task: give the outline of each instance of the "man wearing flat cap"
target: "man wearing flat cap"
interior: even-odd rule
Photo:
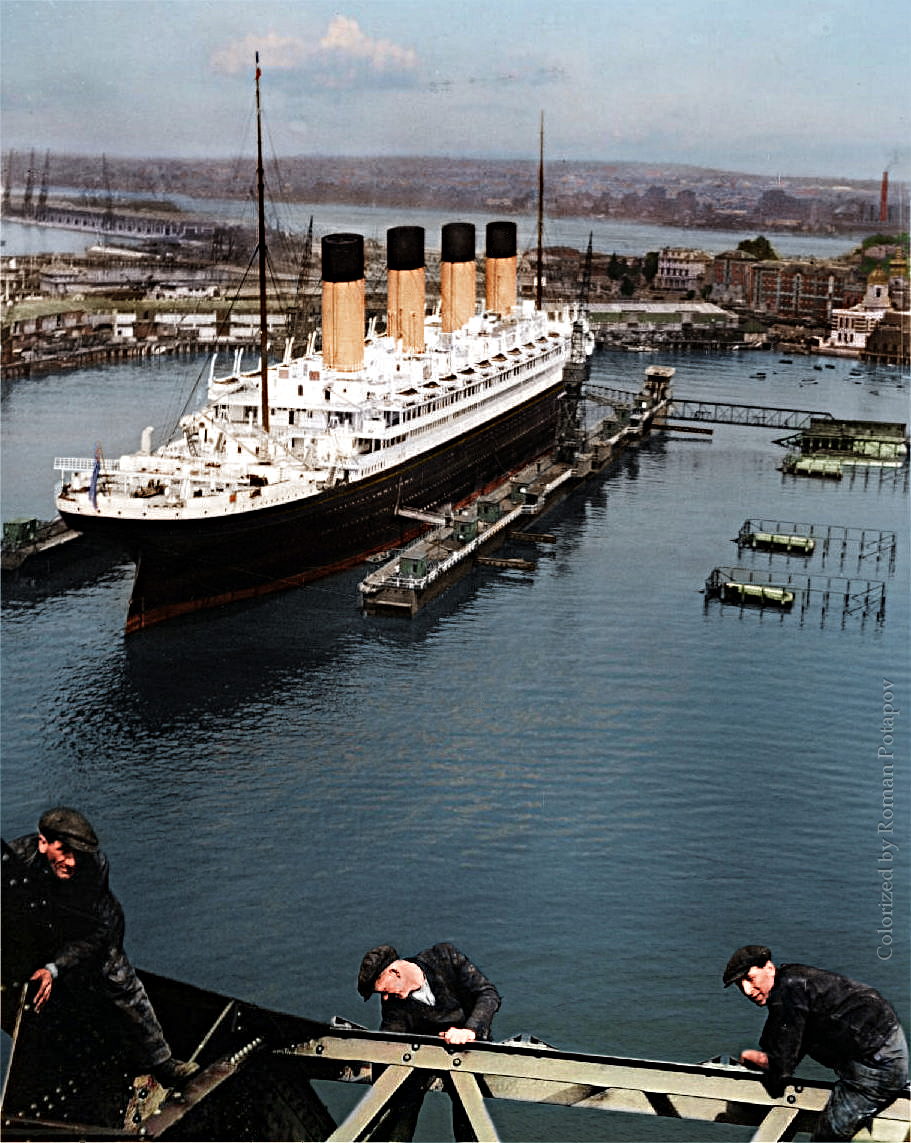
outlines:
[[[196,1065],[174,1059],[151,1003],[123,948],[125,924],[121,905],[109,888],[109,862],[101,850],[93,827],[80,812],[68,807],[56,807],[42,814],[36,832],[3,845],[4,883],[15,884],[27,900],[30,954],[42,962],[29,976],[37,987],[32,1000],[36,1014],[51,1000],[57,980],[63,978],[99,989],[122,1012],[147,1069],[165,1086],[174,1087],[198,1070]]]
[[[812,1137],[815,1141],[851,1140],[862,1126],[903,1092],[909,1077],[908,1045],[894,1009],[877,991],[837,973],[801,964],[774,965],[767,945],[748,945],[735,950],[723,973],[724,988],[735,984],[750,1001],[767,1010],[768,1018],[760,1039],[760,1050],[751,1049],[741,1052],[741,1062],[766,1072],[766,1083],[772,1093],[779,1094],[805,1054],[835,1071],[838,1077]]]
[[[440,943],[410,958],[401,958],[393,946],[382,945],[370,950],[363,958],[358,975],[357,989],[366,1002],[375,992],[381,996],[381,1031],[400,1032],[440,1036],[448,1045],[461,1045],[477,1040],[489,1040],[492,1020],[502,1001],[495,987],[467,957],[450,943]],[[411,1140],[424,1095],[435,1077],[417,1072],[405,1082],[395,1098],[391,1122],[384,1125],[384,1139]],[[453,1129],[456,1140],[476,1138],[456,1094],[450,1089],[449,1093],[453,1100]]]
[[[451,944],[442,943],[409,958],[400,958],[393,946],[383,945],[373,949],[364,956],[358,976],[358,990],[366,1002],[375,991],[381,995],[382,1015],[381,1030],[441,1036],[448,1044],[462,1044],[478,1039],[489,1040],[492,1019],[500,1005],[500,996],[493,985],[468,958]]]

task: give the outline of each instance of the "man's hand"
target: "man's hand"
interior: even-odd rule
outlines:
[[[768,1057],[766,1053],[758,1050],[748,1049],[741,1052],[741,1062],[745,1065],[749,1067],[767,1070],[769,1065]]]
[[[45,968],[38,968],[29,979],[40,982],[34,998],[34,1009],[36,1013],[40,1011],[50,996],[53,984],[53,978],[49,970]]]
[[[439,1035],[449,1044],[455,1045],[468,1043],[476,1040],[476,1034],[472,1029],[451,1027]]]

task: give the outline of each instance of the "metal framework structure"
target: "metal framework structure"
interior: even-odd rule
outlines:
[[[802,615],[814,600],[820,603],[823,615],[832,608],[839,608],[844,616],[859,614],[864,617],[873,613],[879,623],[885,618],[886,585],[883,581],[776,572],[743,567],[714,567],[705,580],[706,597],[721,594],[725,584],[760,585],[793,592]]]
[[[676,398],[672,398],[667,415],[677,420],[729,424],[778,429],[782,428],[801,429],[809,427],[811,421],[824,422],[833,421],[832,414],[824,411],[758,406]],[[640,394],[631,391],[589,384],[585,388],[585,396],[596,403],[617,405],[621,407],[630,406]]]
[[[371,1032],[344,1019],[325,1023],[276,1012],[145,972],[144,981],[173,1045],[201,1068],[177,1094],[163,1089],[150,1074],[136,1076],[124,1069],[130,1055],[124,1029],[110,1005],[79,993],[63,1004],[58,1013],[34,1017],[24,986],[10,1026],[13,1050],[3,1096],[2,1129],[6,1140],[221,1139],[364,1141],[410,1139],[422,1101],[442,1093],[450,1098],[460,1138],[494,1142],[500,1138],[490,1110],[497,1100],[564,1106],[569,1117],[574,1109],[687,1119],[715,1125],[705,1140],[731,1138],[725,1127],[752,1127],[754,1141],[790,1140],[799,1132],[811,1132],[832,1088],[829,1083],[796,1079],[772,1095],[757,1074],[723,1057],[700,1065],[560,1051],[527,1034],[501,1042],[448,1046],[437,1037]],[[905,1094],[883,1110],[857,1139],[908,1143],[911,1106]],[[332,1115],[314,1085],[318,1080],[363,1085],[364,1094],[347,1114]]]
[[[811,421],[832,421],[832,414],[827,412],[715,402],[698,400],[674,399],[668,414],[678,420],[722,423],[758,427],[800,429],[809,427]]]
[[[710,1123],[755,1127],[753,1141],[791,1140],[798,1131],[812,1131],[818,1114],[826,1103],[831,1084],[796,1080],[778,1097],[772,1097],[754,1071],[719,1061],[695,1065],[558,1051],[530,1036],[498,1043],[476,1043],[454,1049],[430,1040],[334,1029],[331,1034],[295,1046],[294,1055],[353,1066],[365,1062],[383,1069],[362,1100],[328,1138],[332,1141],[395,1139],[396,1095],[406,1083],[434,1079],[450,1096],[478,1141],[497,1141],[499,1137],[485,1101],[501,1099],[604,1111],[690,1119]],[[881,1140],[909,1140],[909,1101],[900,1098],[874,1120],[871,1133],[860,1137]]]
[[[739,547],[750,546],[750,535],[757,532],[784,533],[813,539],[824,560],[828,557],[840,558],[843,562],[852,551],[856,551],[858,562],[873,558],[878,564],[881,559],[888,558],[889,571],[894,570],[897,548],[896,532],[892,531],[855,528],[837,525],[827,525],[766,519],[757,520],[747,519],[743,523],[735,540]]]

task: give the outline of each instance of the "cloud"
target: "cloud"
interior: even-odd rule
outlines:
[[[330,23],[325,33],[313,47],[299,37],[278,35],[273,32],[264,37],[251,35],[227,45],[214,53],[210,61],[214,71],[234,75],[249,68],[258,50],[264,69],[270,72],[292,72],[331,89],[409,86],[416,81],[418,69],[417,55],[413,49],[400,46],[387,39],[373,39],[364,33],[355,19],[338,14]]]
[[[380,73],[392,71],[412,71],[416,68],[417,58],[413,49],[402,48],[387,40],[372,40],[363,33],[356,20],[340,15],[333,19],[325,36],[320,40],[320,48],[329,58],[335,52],[340,60],[364,62],[373,72]]]
[[[303,66],[308,53],[304,41],[298,37],[283,37],[270,32],[266,37],[259,35],[249,35],[241,41],[236,41],[217,51],[212,55],[211,64],[214,71],[233,75],[250,68],[257,52],[270,69],[288,70]]]

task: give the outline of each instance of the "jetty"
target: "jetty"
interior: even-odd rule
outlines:
[[[653,365],[645,370],[645,380],[641,392],[602,391],[599,402],[612,405],[613,413],[587,430],[570,460],[560,459],[558,450],[525,467],[460,510],[448,509],[437,516],[400,507],[399,514],[434,524],[434,528],[370,574],[358,585],[362,608],[366,614],[412,616],[478,565],[529,571],[535,570],[535,562],[521,559],[496,559],[490,554],[511,537],[525,543],[552,542],[553,537],[528,532],[527,523],[545,513],[583,483],[604,472],[628,448],[645,439],[654,428],[662,427],[671,403],[670,385],[675,369]]]
[[[42,556],[46,563],[73,556],[83,547],[83,538],[80,533],[67,527],[59,516],[49,521],[41,521],[37,518],[20,516],[3,523],[2,546],[2,574],[16,573],[30,564],[34,564]]]

